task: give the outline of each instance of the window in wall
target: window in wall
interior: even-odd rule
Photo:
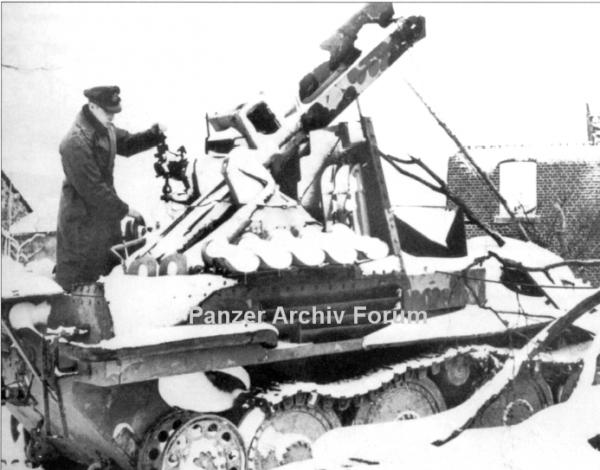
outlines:
[[[525,161],[517,161],[511,160],[502,162],[499,164],[499,191],[507,202],[508,206],[514,213],[518,217],[527,218],[534,217],[537,204],[537,166],[536,162],[531,160]],[[502,204],[500,204],[499,218],[509,217],[509,215]]]

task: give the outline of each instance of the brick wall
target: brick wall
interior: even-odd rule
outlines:
[[[537,161],[537,209],[534,221],[524,223],[528,225],[535,242],[567,258],[600,258],[600,161],[565,161]],[[499,213],[499,204],[493,193],[468,165],[460,155],[454,155],[449,159],[447,180],[450,189],[462,198],[479,218],[504,235],[521,239],[513,223],[496,223],[495,218]],[[600,269],[591,268],[578,272],[580,276],[596,285],[600,285]],[[565,215],[566,229],[562,240],[559,232],[562,225],[561,213],[553,204],[559,203]],[[467,237],[482,235],[482,231],[472,224],[467,224]],[[497,166],[488,175],[494,184],[499,188],[499,167]]]

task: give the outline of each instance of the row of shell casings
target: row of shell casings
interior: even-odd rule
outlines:
[[[330,232],[322,232],[320,225],[308,226],[297,236],[293,235],[289,229],[278,229],[271,231],[267,240],[252,232],[244,232],[234,244],[222,239],[214,239],[207,242],[202,251],[202,256],[206,265],[216,265],[231,273],[249,273],[261,270],[284,270],[293,266],[304,267],[314,267],[326,264],[347,265],[365,259],[373,260],[383,258],[389,254],[389,246],[378,238],[358,235],[344,225],[335,224]],[[185,254],[178,253],[165,257],[159,262],[150,257],[143,257],[133,262],[128,269],[129,274],[147,275],[151,276],[162,275],[187,274],[190,267]]]

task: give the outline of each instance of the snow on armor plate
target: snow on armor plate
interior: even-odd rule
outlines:
[[[535,297],[519,294],[509,289],[500,282],[502,272],[500,262],[495,259],[488,259],[482,263],[486,279],[492,282],[486,283],[486,305],[499,312],[499,316],[510,328],[521,328],[544,322],[565,313],[580,301],[595,291],[590,285],[575,277],[570,268],[566,266],[555,268],[550,271],[552,279],[540,272],[530,273],[535,282],[542,286],[557,286],[544,289],[559,308],[548,301],[546,297]],[[364,341],[365,347],[447,337],[448,336],[469,337],[478,335],[504,332],[505,327],[493,313],[475,305],[471,305],[453,315],[428,318],[426,323],[407,324],[403,323],[389,325],[378,331],[367,336]],[[459,273],[479,257],[485,256],[491,251],[505,258],[516,261],[525,260],[524,265],[535,267],[541,267],[562,261],[560,256],[535,244],[505,237],[505,245],[501,248],[489,237],[484,236],[468,239],[468,256],[457,258],[439,258],[417,257],[405,253],[401,254],[407,274],[414,275],[425,273]],[[389,272],[394,266],[394,257],[388,257],[381,260],[366,263],[360,267],[363,273]],[[590,331],[596,331],[600,322],[598,314],[586,314],[574,324]],[[537,315],[537,317],[527,317],[517,314],[522,311]]]
[[[5,301],[9,300],[36,297],[54,296],[62,293],[63,289],[55,282],[51,278],[34,274],[28,270],[25,266],[6,256],[2,256],[2,300]]]
[[[105,286],[105,295],[108,302],[113,322],[115,336],[126,335],[141,329],[145,330],[176,325],[187,320],[191,308],[197,305],[215,291],[236,284],[235,280],[212,274],[201,274],[185,276],[144,277],[126,275],[117,267],[110,275],[102,279]]]

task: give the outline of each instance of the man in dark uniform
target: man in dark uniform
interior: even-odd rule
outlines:
[[[58,219],[56,281],[69,292],[75,285],[96,282],[101,275],[107,274],[119,262],[110,251],[110,247],[121,242],[120,222],[125,216],[140,217],[139,213],[130,207],[118,197],[114,188],[113,175],[115,154],[130,156],[156,146],[163,137],[164,127],[157,123],[145,132],[131,134],[113,125],[114,115],[121,111],[120,88],[115,86],[100,86],[85,90],[83,95],[89,99],[76,118],[75,122],[60,144],[60,151],[65,178],[62,188]]]

